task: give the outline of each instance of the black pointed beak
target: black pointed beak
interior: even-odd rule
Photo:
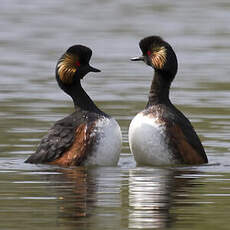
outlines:
[[[102,71],[89,65],[89,72],[100,72]]]
[[[141,57],[134,57],[129,60],[133,61],[144,61],[144,56],[139,56]]]

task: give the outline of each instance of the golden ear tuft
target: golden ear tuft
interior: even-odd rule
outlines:
[[[66,84],[71,84],[73,80],[73,78],[77,70],[77,64],[76,66],[77,60],[77,58],[70,54],[65,54],[63,58],[60,61],[57,67],[58,69],[58,74],[61,81]]]
[[[166,61],[166,57],[167,53],[166,52],[166,48],[162,46],[163,47],[160,47],[156,49],[154,49],[153,54],[151,57],[152,62],[155,68],[158,69],[162,69]]]

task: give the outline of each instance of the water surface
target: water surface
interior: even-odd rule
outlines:
[[[2,0],[0,11],[0,83],[1,87],[0,96],[0,149],[1,153],[0,162],[0,229],[16,229],[127,229],[228,229],[230,206],[230,144],[229,140],[230,120],[230,64],[229,0],[189,1],[138,1],[134,0],[118,1],[87,0],[83,1],[50,1]],[[66,168],[24,164],[24,160],[35,150],[40,139],[54,122],[72,112],[73,108],[70,98],[59,89],[54,79],[54,69],[58,58],[69,46],[78,43],[91,47],[93,51],[92,65],[101,69],[101,73],[88,75],[83,82],[84,87],[100,108],[117,119],[121,127],[123,135],[123,147],[118,167]],[[128,126],[134,115],[145,107],[150,83],[153,74],[151,68],[145,66],[141,63],[131,63],[128,58],[141,54],[137,44],[142,37],[153,34],[160,35],[172,45],[177,53],[179,64],[178,74],[172,86],[171,95],[173,103],[189,117],[202,140],[210,162],[208,165],[192,167],[136,167],[128,146]]]

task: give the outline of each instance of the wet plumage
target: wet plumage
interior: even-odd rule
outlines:
[[[63,56],[58,61],[56,69],[56,78],[59,85],[66,93],[72,97],[75,107],[75,111],[70,115],[61,120],[57,121],[47,134],[41,141],[35,153],[30,156],[26,161],[26,163],[40,163],[55,164],[63,166],[94,165],[116,165],[118,161],[121,147],[121,135],[120,128],[116,121],[108,115],[103,112],[97,107],[84,90],[81,85],[80,80],[89,72],[99,72],[99,70],[90,66],[89,62],[92,52],[87,46],[76,45],[69,48]],[[105,145],[110,145],[110,148],[106,150],[104,148]]]
[[[208,160],[200,140],[190,122],[171,102],[169,98],[169,92],[170,86],[177,72],[177,59],[172,47],[158,36],[145,37],[140,42],[140,47],[144,56],[131,59],[134,61],[142,60],[148,65],[154,68],[155,72],[149,94],[149,99],[145,109],[139,113],[137,115],[132,121],[129,128],[129,141],[131,150],[138,164],[150,165],[169,164],[199,164],[208,162]]]

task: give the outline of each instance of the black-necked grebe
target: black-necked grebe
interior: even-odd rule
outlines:
[[[103,112],[97,107],[81,86],[81,80],[88,72],[99,72],[101,71],[90,66],[89,63],[92,53],[90,48],[80,45],[74,45],[68,49],[65,53],[59,60],[56,67],[56,79],[61,89],[63,90],[72,97],[75,107],[75,111],[70,115],[61,120],[57,121],[47,134],[41,141],[36,152],[29,157],[25,162],[39,164],[39,163],[56,164],[61,166],[96,165],[116,165],[119,159],[121,144],[121,133],[120,128],[116,120]]]
[[[171,46],[161,38],[157,36],[152,36],[142,39],[139,43],[143,56],[130,59],[133,61],[143,61],[148,65],[154,68],[155,72],[150,91],[148,102],[144,110],[137,114],[130,124],[129,131],[129,141],[131,150],[134,155],[135,159],[138,164],[147,165],[176,164],[198,164],[207,163],[208,160],[200,140],[190,122],[171,102],[169,98],[169,94],[170,86],[177,72],[177,58]]]

